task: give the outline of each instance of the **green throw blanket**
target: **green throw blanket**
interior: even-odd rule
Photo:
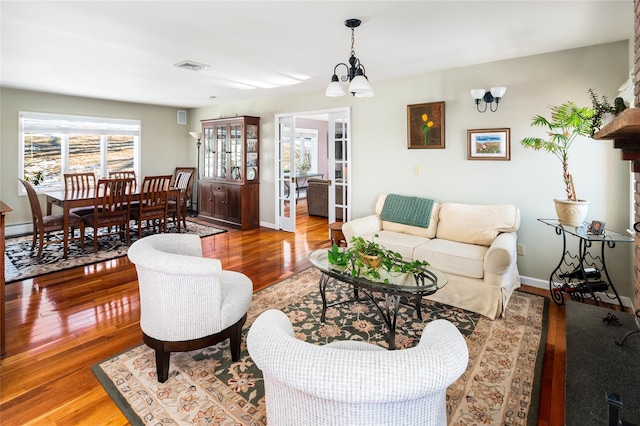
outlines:
[[[435,200],[412,196],[406,196],[395,194],[389,194],[386,198],[381,214],[381,219],[387,221],[425,228],[429,227],[431,213],[434,201]]]

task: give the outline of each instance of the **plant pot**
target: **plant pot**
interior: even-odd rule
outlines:
[[[364,264],[373,269],[375,269],[379,267],[379,260],[378,256],[376,256],[360,254],[361,259]]]
[[[380,276],[380,281],[384,282],[385,279],[388,279],[389,284],[402,285],[408,277],[409,273],[403,272],[389,272],[382,268],[379,270]]]
[[[584,224],[588,211],[589,202],[584,200],[573,201],[568,199],[554,199],[556,211],[560,224],[575,226],[581,226]]]

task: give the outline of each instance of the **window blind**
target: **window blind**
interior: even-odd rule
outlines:
[[[105,135],[121,135],[140,136],[141,122],[137,120],[96,117],[81,116],[44,113],[20,112],[19,115],[21,130],[25,133],[46,134],[82,134]]]

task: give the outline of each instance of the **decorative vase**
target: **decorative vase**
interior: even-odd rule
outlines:
[[[588,211],[589,202],[584,200],[573,201],[568,199],[554,199],[556,211],[560,224],[575,226],[581,226],[584,224]]]
[[[610,113],[606,113],[602,115],[602,125],[604,126],[610,123],[615,118],[614,114]]]

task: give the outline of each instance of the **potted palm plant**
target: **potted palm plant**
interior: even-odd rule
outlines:
[[[578,107],[574,102],[568,101],[560,105],[549,107],[551,114],[550,119],[537,114],[533,117],[531,123],[531,127],[542,127],[546,129],[548,135],[548,139],[537,137],[527,137],[521,140],[521,145],[537,150],[544,150],[559,159],[562,165],[562,174],[567,198],[554,200],[559,221],[564,224],[576,226],[582,225],[586,217],[588,208],[588,201],[578,199],[576,193],[572,175],[569,171],[569,151],[576,138],[590,135],[594,110],[588,107]]]

